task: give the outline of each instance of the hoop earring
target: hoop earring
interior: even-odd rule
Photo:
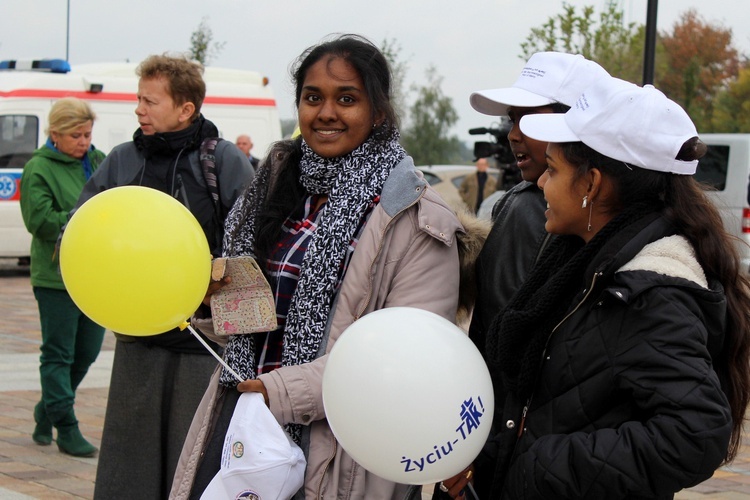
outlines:
[[[582,206],[580,207],[585,208],[587,207],[588,200],[588,196],[586,195],[583,197]]]
[[[589,213],[588,224],[587,228],[588,232],[591,232],[592,228],[591,221],[593,205],[593,200],[592,200],[589,205],[590,210]]]

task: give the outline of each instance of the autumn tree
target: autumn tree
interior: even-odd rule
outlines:
[[[726,91],[738,73],[740,56],[732,43],[732,30],[705,21],[693,10],[687,10],[670,30],[657,33],[654,82],[656,87],[684,107],[701,132],[729,130],[713,117],[715,97]],[[572,6],[563,2],[563,12],[551,17],[541,27],[532,29],[525,42],[521,43],[522,57],[527,58],[537,51],[550,50],[580,54],[599,63],[614,76],[636,83],[642,83],[643,56],[645,41],[645,25],[624,22],[624,13],[615,0],[609,0],[597,20],[593,6],[582,7],[580,13]],[[730,113],[729,102],[735,102],[737,107],[741,107],[739,102],[732,101],[732,95],[742,95],[738,87],[733,94],[727,94],[723,99],[722,117]]]
[[[728,84],[727,89],[719,93],[714,100],[713,112],[711,120],[712,130],[717,132],[740,133],[750,133],[750,66],[746,66],[740,70],[737,78]]]
[[[422,86],[413,86],[412,90],[416,93],[417,98],[410,108],[409,125],[404,131],[402,138],[402,144],[412,157],[417,165],[424,165],[446,163],[450,163],[459,158],[460,142],[456,136],[449,136],[449,130],[458,120],[458,115],[452,103],[452,99],[444,94],[441,87],[442,79],[433,65],[426,70],[426,84]]]
[[[720,125],[713,120],[714,104],[715,96],[727,88],[739,73],[739,55],[732,43],[732,33],[731,29],[704,21],[695,10],[691,9],[683,14],[673,27],[671,33],[661,33],[660,37],[669,71],[661,73],[656,80],[657,86],[673,99],[682,105],[702,132],[718,131],[714,125]]]
[[[213,33],[208,23],[208,17],[203,17],[198,27],[192,34],[190,40],[191,44],[189,52],[192,58],[204,65],[208,65],[223,49],[226,42],[217,42],[213,40]]]

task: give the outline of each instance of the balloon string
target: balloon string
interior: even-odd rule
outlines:
[[[225,368],[240,382],[242,382],[245,380],[225,362],[205,341],[193,328],[189,323],[185,322],[181,327],[183,330],[186,326],[190,332],[206,349],[210,353],[218,360],[221,365]]]
[[[467,485],[462,491],[464,494],[468,488],[471,495],[471,499],[474,500],[478,500],[479,498],[476,492],[471,483],[467,483]]]

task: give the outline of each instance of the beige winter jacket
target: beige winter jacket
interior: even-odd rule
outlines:
[[[322,377],[328,353],[342,332],[357,319],[370,312],[387,307],[408,306],[428,310],[454,322],[459,298],[459,254],[457,236],[464,230],[456,215],[427,183],[413,165],[411,158],[407,158],[395,168],[384,187],[380,203],[373,211],[353,255],[332,311],[324,354],[314,361],[303,365],[283,367],[260,377],[268,392],[271,411],[280,424],[295,423],[309,426],[309,448],[305,450],[307,466],[304,490],[306,499],[402,499],[409,486],[396,484],[378,477],[359,466],[338,444],[326,421],[322,398]],[[170,496],[171,500],[188,498],[207,434],[210,418],[214,410],[218,381],[218,370],[214,376],[195,416],[184,446]]]

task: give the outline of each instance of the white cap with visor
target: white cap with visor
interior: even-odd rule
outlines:
[[[524,116],[520,121],[520,129],[524,135],[537,140],[555,143],[582,142],[603,155],[644,169],[687,175],[695,174],[698,160],[683,161],[675,159],[684,143],[698,134],[694,124],[682,107],[651,85],[641,86],[615,78],[598,79],[582,93],[568,112],[561,114],[537,114]]]

